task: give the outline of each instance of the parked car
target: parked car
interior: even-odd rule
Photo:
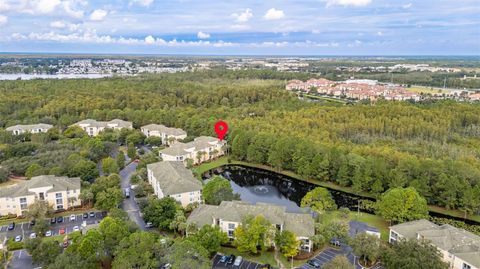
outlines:
[[[62,223],[64,220],[65,219],[61,216],[57,218],[57,223]]]
[[[59,234],[63,235],[64,233],[65,235],[65,228],[61,228],[60,230],[59,228]]]
[[[53,231],[49,230],[45,233],[45,237],[49,237],[52,236],[52,232]]]
[[[34,226],[36,224],[36,220],[34,219],[32,219],[29,224],[31,225],[29,226]]]
[[[130,198],[130,189],[129,188],[125,188],[124,193],[126,198]]]
[[[169,269],[173,266],[169,263],[167,263],[162,265],[159,267],[162,269]]]
[[[33,239],[37,237],[36,233],[32,232],[29,237],[31,238],[29,239]]]
[[[83,218],[86,219],[90,216],[89,215],[86,211],[83,215]]]
[[[236,256],[232,254],[233,255],[230,255],[227,261],[227,264],[232,265],[234,263]]]
[[[14,230],[15,226],[15,223],[13,222],[9,224],[7,229],[10,230]]]
[[[73,232],[76,232],[80,230],[79,227],[80,226],[74,226],[73,228]]]
[[[241,264],[243,260],[242,256],[237,256],[237,257],[234,262],[234,266],[235,266],[239,267]]]
[[[55,224],[57,221],[57,220],[55,217],[50,219],[52,220],[51,221],[50,220],[51,224]],[[63,219],[63,218],[62,217],[62,219]]]
[[[307,263],[311,266],[315,268],[320,268],[320,263],[318,261],[314,260],[309,260]]]
[[[93,211],[89,213],[89,216],[92,218],[94,218],[96,214],[95,215],[95,211],[94,213]]]
[[[224,255],[220,258],[219,263],[226,263],[229,257],[229,256]]]
[[[15,237],[15,242],[21,242],[22,241],[22,237],[23,236],[19,235]]]
[[[76,215],[72,214],[70,217],[70,221],[75,221],[76,219]]]
[[[63,244],[63,248],[67,248],[69,244],[69,242],[68,241],[64,241]]]
[[[154,225],[150,222],[147,222],[145,226],[147,228],[152,228],[153,226]]]

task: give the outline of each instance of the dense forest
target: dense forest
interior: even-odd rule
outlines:
[[[202,135],[214,135],[212,126],[219,119],[227,120],[232,128],[228,137],[234,158],[271,165],[279,169],[292,170],[306,177],[352,187],[357,192],[366,192],[377,195],[392,187],[414,187],[432,204],[453,208],[465,209],[469,213],[477,212],[480,204],[480,105],[445,101],[426,104],[413,104],[401,102],[381,102],[374,105],[360,104],[349,106],[303,102],[284,90],[286,79],[303,78],[308,74],[292,74],[250,70],[241,72],[218,71],[89,80],[56,80],[6,81],[0,82],[0,127],[40,122],[53,124],[61,130],[81,119],[90,118],[101,120],[120,118],[133,121],[136,128],[149,123],[158,123],[185,129],[191,137]]]

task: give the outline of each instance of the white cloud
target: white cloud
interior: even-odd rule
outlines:
[[[232,14],[232,16],[236,18],[236,21],[241,23],[248,22],[253,16],[252,10],[249,8],[247,8],[247,9],[239,14],[235,13]]]
[[[272,8],[268,10],[264,16],[264,19],[269,20],[277,20],[283,18],[285,15],[283,10],[278,10],[274,8]]]
[[[200,32],[197,33],[197,37],[200,39],[206,39],[210,38],[210,34],[206,33],[200,31]]]
[[[0,11],[4,9],[13,10],[17,12],[26,13],[33,15],[39,15],[52,14],[56,13],[63,12],[67,15],[78,19],[83,17],[84,13],[82,10],[78,10],[76,6],[80,5],[84,6],[88,3],[84,0],[25,0],[19,1],[18,5],[10,6],[1,2],[5,0],[0,0]]]
[[[251,28],[249,25],[241,24],[234,24],[236,25],[232,25],[230,28],[234,30],[247,30]]]
[[[78,3],[80,3],[82,5],[86,5],[87,3],[86,1],[78,0],[80,1],[74,0],[67,0],[62,3],[64,11],[70,16],[78,19],[83,17],[84,16],[84,12],[85,11],[76,9],[77,2]]]
[[[383,32],[382,31],[378,31],[377,34],[379,36],[383,36]]]
[[[8,17],[3,15],[0,15],[0,26],[1,26],[7,23],[8,21]]]
[[[0,12],[4,12],[9,11],[11,7],[10,6],[6,1],[0,1]]]
[[[410,3],[403,5],[402,8],[405,9],[410,9],[408,8],[412,7],[412,3]]]
[[[36,10],[40,13],[44,14],[53,12],[56,8],[57,6],[61,4],[60,0],[38,0],[40,1],[35,1],[34,6],[35,10]]]
[[[50,23],[50,27],[55,28],[64,28],[66,27],[66,23],[62,21],[54,21]]]
[[[371,3],[373,1],[371,0],[325,0],[323,1],[327,3],[327,7],[336,5],[347,6],[357,6],[355,7],[365,6]]]
[[[105,18],[108,13],[106,10],[101,9],[97,9],[93,11],[90,16],[90,20],[95,21],[101,21]]]
[[[144,40],[146,44],[154,44],[155,42],[155,38],[152,36],[150,35],[146,37],[145,38]]]
[[[131,0],[129,3],[129,5],[133,5],[136,4],[147,7],[151,5],[154,1],[155,0]]]

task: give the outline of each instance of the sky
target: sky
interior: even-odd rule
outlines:
[[[86,53],[111,54],[177,54],[200,55],[480,55],[480,0],[263,0],[46,0],[0,0],[0,52]]]

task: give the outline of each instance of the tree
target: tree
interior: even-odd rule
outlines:
[[[336,205],[329,191],[322,187],[317,187],[310,191],[302,198],[301,203],[301,207],[309,207],[313,210],[320,213],[327,211],[336,209]]]
[[[121,189],[117,187],[113,187],[100,192],[95,196],[95,206],[97,209],[104,210],[110,210],[119,206],[123,199],[123,193]]]
[[[6,182],[8,180],[9,176],[9,171],[3,167],[0,167],[0,183]]]
[[[190,235],[187,239],[195,241],[203,247],[208,251],[210,255],[212,255],[219,251],[222,244],[228,243],[228,237],[226,233],[220,230],[220,228],[216,226],[204,225],[201,229],[197,231],[192,235]]]
[[[156,256],[156,248],[158,248],[159,243],[153,233],[143,232],[136,232],[121,240],[115,251],[115,258],[112,264],[112,269],[127,269],[131,268],[150,269],[158,268],[159,264],[159,257]]]
[[[468,188],[465,192],[462,198],[463,208],[466,217],[467,214],[475,214],[475,213],[480,211],[480,185],[478,185],[473,188]]]
[[[208,251],[195,241],[189,240],[178,240],[168,249],[168,253],[166,257],[167,261],[172,264],[172,269],[209,269],[212,265],[210,260],[208,257]]]
[[[147,206],[143,209],[144,218],[147,222],[151,222],[154,226],[163,229],[170,229],[170,224],[174,219],[179,206],[176,201],[176,200],[170,197],[165,197],[161,199],[150,199]]]
[[[123,151],[119,151],[116,159],[117,166],[119,169],[123,169],[125,166],[125,153],[124,155]]]
[[[57,256],[61,254],[62,251],[60,246],[58,242],[54,241],[50,241],[44,240],[31,252],[32,258],[32,262],[37,265],[44,267],[45,267],[51,264],[56,260]]]
[[[44,174],[45,174],[46,171],[45,170],[43,167],[36,163],[32,163],[27,169],[25,173],[25,176],[29,178],[30,180],[30,178]]]
[[[138,156],[137,155],[136,149],[134,144],[130,142],[129,144],[128,142],[127,153],[128,157],[132,159],[134,159]]]
[[[145,139],[145,143],[152,146],[161,146],[162,144],[162,138],[160,137],[150,136]]]
[[[34,203],[30,204],[26,212],[26,216],[31,220],[40,220],[52,215],[54,211],[53,206],[46,201],[42,200],[35,200]]]
[[[272,245],[275,233],[274,227],[271,224],[263,215],[254,216],[247,216],[242,223],[234,231],[235,240],[234,244],[240,252],[247,252],[255,254],[258,253],[259,248],[263,250]]]
[[[219,205],[223,201],[239,200],[239,194],[234,194],[229,181],[221,176],[215,176],[209,180],[207,184],[205,184],[202,193],[204,199],[207,204]]]
[[[381,255],[381,242],[379,238],[373,235],[370,235],[366,233],[360,233],[355,236],[350,245],[353,249],[354,253],[361,258],[363,258],[363,265],[368,266],[375,264],[378,259]]]
[[[108,175],[109,174],[115,173],[118,174],[119,170],[119,166],[118,166],[116,161],[112,158],[111,157],[107,157],[102,160],[102,169],[104,173]]]
[[[322,268],[327,269],[350,269],[355,268],[350,262],[346,256],[342,255],[335,256],[332,260],[325,264],[324,264]]]
[[[285,257],[293,257],[297,255],[299,250],[300,242],[297,238],[295,234],[289,231],[285,230],[278,232],[275,238],[275,245]]]
[[[185,231],[186,231],[187,226],[186,219],[184,212],[181,210],[177,210],[174,218],[170,223],[169,225],[169,229],[176,231],[182,234],[183,237]]]
[[[98,229],[102,237],[103,245],[103,249],[107,255],[114,255],[114,249],[119,245],[120,241],[129,235],[129,229],[127,224],[123,221],[119,219],[113,218],[108,216],[101,221]]]
[[[86,259],[77,253],[74,252],[67,249],[68,250],[63,252],[63,253],[56,257],[55,262],[49,265],[47,269],[69,269],[86,268],[90,268],[94,269],[99,267],[98,263],[96,259]]]
[[[98,170],[96,164],[92,161],[84,159],[82,159],[77,162],[70,168],[68,170],[67,175],[71,177],[80,177],[82,180],[87,181],[91,181],[95,178],[98,177]]]
[[[428,209],[426,200],[418,194],[418,193],[414,188],[411,187],[407,188],[397,188],[391,189],[384,193],[377,202],[376,207],[377,214],[379,214],[387,220],[395,222],[401,222],[414,220],[428,217]]]
[[[347,222],[339,220],[328,220],[330,221],[325,221],[316,225],[316,234],[322,235],[324,238],[326,243],[335,238],[339,240],[345,240],[348,238],[349,226]]]
[[[247,157],[247,151],[250,139],[250,134],[246,132],[242,132],[235,136],[233,140],[232,145],[232,154],[236,159],[241,160],[245,160]]]
[[[74,125],[76,126],[71,126],[66,129],[63,133],[64,136],[68,138],[81,138],[87,136],[87,134],[81,127]]]
[[[438,249],[427,241],[417,240],[400,240],[393,245],[392,248],[386,248],[382,257],[382,262],[386,268],[404,269],[417,268],[424,268],[427,264],[429,269],[446,269],[450,266],[442,261],[442,257]]]

